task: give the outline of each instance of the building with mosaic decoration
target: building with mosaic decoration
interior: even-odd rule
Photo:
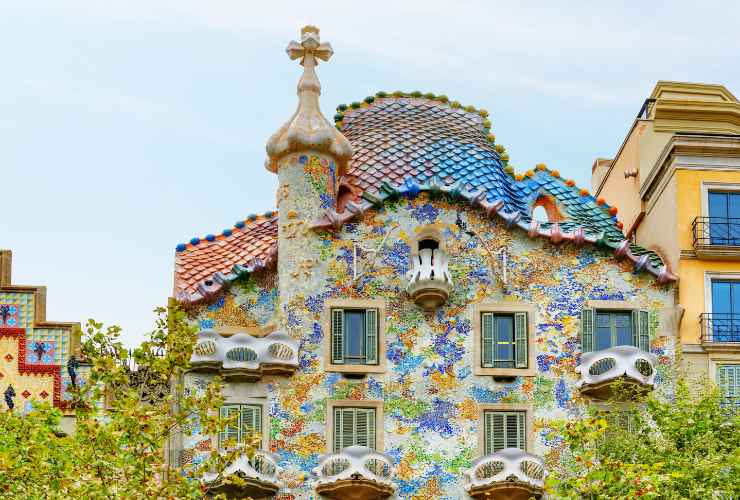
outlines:
[[[740,102],[725,86],[691,83],[660,81],[645,101],[614,158],[597,160],[594,164],[592,182],[594,192],[617,203],[621,208],[627,236],[631,241],[659,252],[679,277],[678,300],[683,312],[680,322],[680,343],[683,368],[698,382],[708,378],[719,385],[724,395],[726,406],[740,407]]]
[[[328,61],[334,52],[309,25],[287,49],[288,56],[302,65],[296,113],[268,140],[266,168],[278,177],[277,210],[251,216],[222,231],[176,246],[174,294],[200,328],[189,372],[183,376],[186,391],[202,391],[216,374],[226,380],[224,415],[238,415],[236,424],[218,436],[202,435],[197,419],[192,422],[193,436],[178,436],[169,458],[187,467],[201,462],[210,451],[256,431],[261,434],[261,449],[250,459],[243,455],[221,474],[204,478],[211,489],[232,495],[288,499],[333,498],[337,499],[524,498],[541,496],[546,472],[569,459],[551,422],[577,417],[612,395],[616,383],[668,396],[676,371],[676,277],[660,254],[634,244],[626,237],[615,207],[542,164],[517,174],[493,134],[489,113],[436,94],[384,92],[338,107],[333,124],[320,113],[317,64]],[[239,490],[228,489],[224,478],[232,474],[247,479]]]
[[[80,365],[80,324],[46,321],[46,288],[42,286],[13,285],[11,281],[12,254],[11,250],[0,250],[0,393],[3,397],[3,409],[27,414],[36,402],[47,402],[63,411],[62,430],[69,432],[74,428],[74,418],[69,390],[74,384],[84,384],[86,367]]]

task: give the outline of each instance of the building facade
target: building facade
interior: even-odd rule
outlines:
[[[178,245],[175,258],[175,296],[201,328],[184,390],[201,391],[216,374],[226,380],[224,415],[238,415],[237,423],[219,436],[203,435],[194,420],[192,436],[181,436],[172,453],[185,467],[200,463],[212,449],[226,447],[255,431],[261,434],[261,450],[251,460],[243,456],[224,471],[248,479],[234,495],[283,498],[515,498],[541,495],[544,473],[568,460],[552,422],[578,416],[610,395],[616,382],[669,395],[675,374],[676,319],[674,277],[661,255],[627,241],[614,208],[543,165],[521,174],[513,172],[504,148],[495,142],[487,112],[433,94],[384,92],[338,108],[332,125],[319,111],[320,86],[314,67],[332,56],[332,47],[320,41],[317,28],[308,26],[286,52],[303,65],[297,112],[268,140],[266,168],[278,176],[277,211],[248,217],[223,231]],[[224,475],[205,478],[215,491],[224,484]],[[538,206],[547,214],[544,221],[532,216]]]
[[[724,86],[660,81],[645,102],[614,160],[597,160],[593,168],[592,187],[597,196],[602,196],[618,206],[630,240],[661,255],[671,271],[678,276],[678,303],[683,313],[680,323],[681,364],[693,378],[700,381],[707,378],[720,385],[728,405],[740,406],[740,260],[740,102]]]
[[[80,324],[46,321],[46,288],[42,286],[13,285],[11,281],[12,255],[11,250],[0,250],[0,392],[6,410],[24,413],[30,412],[36,402],[47,402],[63,411],[62,430],[69,432],[74,428],[74,420],[69,389],[75,384],[85,384],[87,367],[80,366]]]

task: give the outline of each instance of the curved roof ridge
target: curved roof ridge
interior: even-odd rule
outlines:
[[[203,243],[209,243],[214,241],[223,239],[232,235],[235,230],[244,230],[250,224],[272,218],[278,216],[278,210],[264,212],[263,214],[250,214],[245,219],[235,222],[231,228],[227,228],[221,231],[218,235],[210,234],[210,233],[203,237],[196,236],[192,238],[186,243],[179,243],[176,247],[176,252],[179,253]]]

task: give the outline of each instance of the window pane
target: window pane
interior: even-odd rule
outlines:
[[[730,290],[731,286],[730,282],[724,281],[712,281],[712,313],[717,314],[727,314],[732,312]]]
[[[346,310],[344,315],[345,325],[345,363],[354,364],[360,364],[364,363],[365,357],[364,347],[365,329],[365,312],[362,310]]]
[[[632,328],[631,313],[621,313],[614,313],[614,317],[616,329],[616,337],[617,345],[632,345],[633,341],[632,336]]]
[[[740,193],[728,193],[729,202],[728,203],[728,208],[727,213],[729,218],[740,218]]]
[[[719,192],[709,192],[709,217],[719,217],[724,218],[728,217],[728,206],[727,193]]]
[[[596,316],[596,327],[594,343],[594,350],[599,350],[606,349],[612,346],[611,337],[612,328],[611,327],[611,317],[609,313],[598,312]]]
[[[514,338],[513,327],[513,316],[505,315],[496,315],[497,331],[497,342],[513,342]]]

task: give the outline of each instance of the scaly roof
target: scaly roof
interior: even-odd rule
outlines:
[[[251,215],[246,220],[237,222],[232,229],[224,229],[220,235],[208,235],[204,238],[192,238],[188,244],[179,244],[176,249],[174,294],[177,300],[183,303],[190,303],[214,296],[227,284],[243,274],[267,267],[273,262],[277,252],[278,212],[267,212],[263,216]]]
[[[391,95],[381,92],[362,101],[338,106],[335,118],[338,128],[351,143],[354,154],[340,183],[351,187],[357,195],[342,213],[329,209],[314,227],[338,227],[368,209],[380,207],[387,199],[399,196],[415,196],[422,191],[443,192],[452,197],[461,198],[486,211],[488,215],[501,217],[509,228],[515,225],[527,231],[530,237],[545,237],[554,242],[572,241],[577,244],[592,243],[613,249],[617,257],[631,259],[637,271],[646,270],[663,282],[675,279],[656,253],[629,243],[624,237],[616,215],[616,208],[599,199],[542,165],[521,175],[515,174],[504,148],[495,142],[487,112],[430,94],[396,92]],[[248,224],[240,223],[218,236],[210,235],[177,246],[175,281],[175,295],[181,302],[190,303],[212,296],[241,274],[268,266],[277,253],[277,214],[269,213]],[[563,217],[559,222],[542,223],[532,219],[532,207],[542,195],[552,199]]]

